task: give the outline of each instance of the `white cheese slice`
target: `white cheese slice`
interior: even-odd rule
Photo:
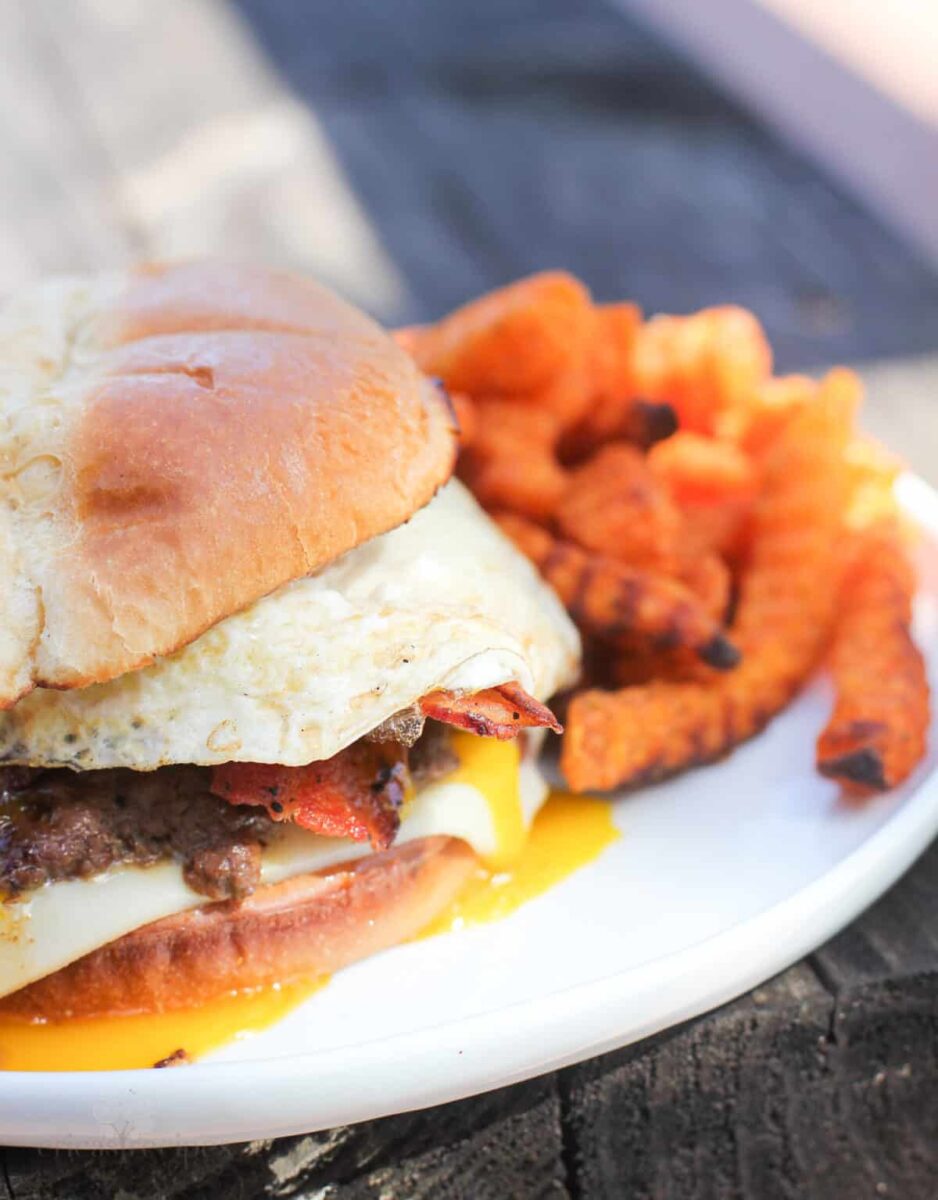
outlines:
[[[144,925],[205,903],[205,897],[187,887],[179,864],[166,862],[148,868],[118,867],[89,880],[73,880],[46,885],[21,901],[0,906],[0,997],[42,977]],[[450,784],[443,780],[421,790],[406,808],[397,842],[441,834],[464,838],[483,859],[498,853],[500,824],[497,807],[482,789],[464,781]],[[278,839],[263,852],[262,881],[268,884],[358,858],[369,852],[367,845],[344,839],[324,839],[291,825],[278,829]],[[518,791],[523,822],[527,827],[546,798],[547,786],[535,762],[528,757],[520,763]]]

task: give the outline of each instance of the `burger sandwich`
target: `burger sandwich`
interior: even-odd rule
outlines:
[[[546,794],[536,755],[545,729],[559,728],[545,701],[575,677],[578,637],[559,602],[452,476],[458,431],[446,396],[375,323],[313,282],[242,266],[202,262],[44,283],[11,298],[0,313],[2,504],[0,508],[0,891],[0,1013],[30,1019],[145,1013],[193,1007],[224,993],[324,974],[415,934],[457,895],[479,864],[508,862]]]

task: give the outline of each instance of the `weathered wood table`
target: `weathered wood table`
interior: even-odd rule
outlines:
[[[0,289],[43,271],[97,267],[143,255],[227,252],[313,270],[389,322],[431,316],[481,289],[539,267],[563,265],[582,275],[601,298],[632,296],[649,308],[680,311],[727,299],[750,305],[766,322],[783,367],[874,360],[867,423],[938,482],[938,275],[663,47],[596,0],[476,0],[472,5],[418,0],[337,5],[299,0],[161,0],[0,0]],[[233,1147],[99,1154],[5,1150],[0,1183],[15,1200],[182,1197],[492,1197],[851,1200],[862,1197],[933,1200],[938,1193],[938,848],[934,847],[896,888],[850,928],[810,958],[727,1008],[637,1046],[485,1097],[327,1133]]]

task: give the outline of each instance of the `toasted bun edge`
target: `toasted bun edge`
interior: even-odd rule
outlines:
[[[305,874],[261,888],[244,902],[209,904],[144,926],[0,1000],[0,1016],[36,1020],[120,1016],[197,1008],[227,993],[323,976],[415,936],[457,895],[479,863],[474,851],[461,839],[435,835],[317,873]]]

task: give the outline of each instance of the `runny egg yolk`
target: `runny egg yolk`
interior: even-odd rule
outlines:
[[[553,791],[527,831],[520,799],[519,774],[520,756],[518,742],[501,742],[458,733],[453,741],[461,764],[452,778],[471,784],[486,798],[495,836],[495,848],[480,865],[460,895],[418,935],[427,937],[501,919],[594,859],[620,835],[613,821],[611,801]]]
[[[486,857],[487,865],[494,870],[515,862],[524,849],[527,833],[522,806],[520,783],[520,741],[480,737],[467,733],[453,732],[450,743],[459,760],[459,766],[445,778],[448,784],[467,784],[482,794],[487,805],[492,826],[494,846]]]
[[[309,981],[272,986],[237,994],[228,994],[203,1007],[156,1014],[68,1019],[58,1022],[31,1023],[0,1017],[0,1070],[37,1071],[66,1071],[117,1070],[161,1065],[169,1067],[196,1059],[231,1041],[249,1036],[275,1023],[328,982],[328,976]]]
[[[553,792],[527,831],[522,805],[519,771],[520,746],[457,732],[452,739],[460,764],[446,781],[471,785],[485,797],[492,825],[493,847],[462,893],[420,934],[421,938],[501,919],[591,861],[619,837],[608,801]],[[151,1067],[177,1056],[177,1061],[192,1061],[231,1041],[251,1035],[271,1026],[327,983],[327,977],[226,996],[198,1009],[151,1015],[81,1019],[35,1024],[0,1017],[0,1069],[30,1071],[109,1070]]]

